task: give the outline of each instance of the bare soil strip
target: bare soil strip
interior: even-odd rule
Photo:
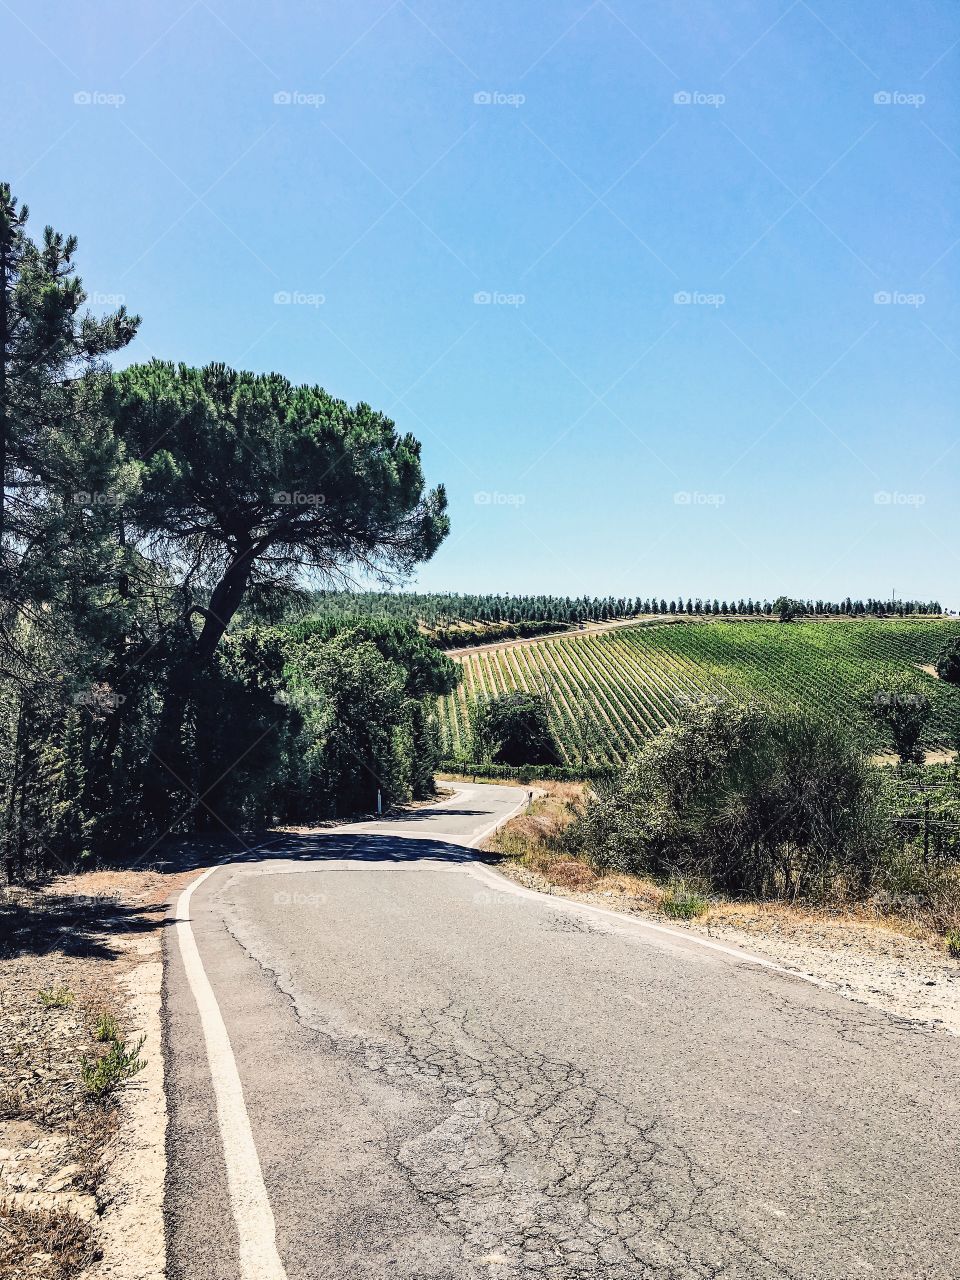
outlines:
[[[166,1115],[160,1033],[161,937],[167,895],[193,871],[159,870],[102,871],[59,877],[47,887],[7,888],[0,897],[0,1277],[21,1280],[106,1280],[161,1280],[165,1273],[163,1202]],[[122,1045],[131,1050],[144,1038],[136,1056],[144,1065],[126,1082],[98,1097],[91,1087],[89,1070],[111,1050],[103,1019],[114,1019]]]

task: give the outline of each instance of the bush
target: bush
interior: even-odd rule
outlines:
[[[807,610],[804,602],[785,596],[780,596],[773,603],[772,608],[778,615],[780,622],[787,623],[793,621],[798,617],[806,615]]]
[[[599,868],[690,879],[724,892],[758,897],[823,896],[839,877],[863,887],[869,880],[881,846],[882,818],[878,784],[865,758],[837,726],[799,708],[773,709],[754,701],[740,704],[701,704],[688,710],[678,724],[650,740],[616,777],[595,784],[593,794],[569,831],[571,844]]]
[[[559,752],[549,724],[546,703],[541,696],[520,689],[479,702],[473,717],[474,754],[478,759],[518,766],[559,764]]]
[[[81,1076],[85,1087],[95,1100],[102,1101],[115,1091],[125,1082],[144,1068],[146,1064],[138,1055],[145,1041],[144,1035],[130,1048],[126,1047],[118,1035],[114,1034],[108,1040],[109,1048],[106,1054],[92,1059],[84,1056],[81,1062]]]
[[[954,640],[942,649],[936,661],[935,668],[940,679],[955,685],[960,685],[960,640]]]
[[[473,778],[508,779],[524,782],[537,780],[554,781],[580,781],[610,777],[613,771],[609,766],[582,768],[548,765],[513,766],[474,761],[459,757],[440,759],[438,766],[439,771]]]
[[[923,763],[924,753],[920,746],[921,737],[931,714],[931,703],[918,678],[902,673],[879,677],[867,687],[864,696],[864,704],[867,714],[887,735],[902,764]]]
[[[673,919],[689,920],[703,915],[709,909],[709,901],[706,896],[688,887],[684,882],[671,883],[668,887],[661,901],[661,908],[664,914]]]

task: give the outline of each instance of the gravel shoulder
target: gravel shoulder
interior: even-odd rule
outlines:
[[[671,919],[629,891],[623,878],[607,876],[587,889],[566,888],[506,857],[496,867],[500,873],[530,888],[647,919],[681,933],[703,936],[764,958],[852,1000],[960,1036],[960,964],[919,937],[912,937],[885,924],[855,916],[802,911],[775,904],[724,904],[713,908],[701,922],[683,922]]]

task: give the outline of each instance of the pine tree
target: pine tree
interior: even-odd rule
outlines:
[[[8,183],[0,186],[0,477],[0,547],[6,588],[9,584],[9,540],[22,543],[29,535],[29,518],[35,490],[57,469],[63,449],[69,449],[69,437],[56,430],[69,410],[64,403],[63,384],[132,340],[140,318],[127,315],[125,307],[99,320],[81,310],[87,298],[73,264],[78,241],[46,227],[40,244],[27,234],[28,208],[19,204]]]

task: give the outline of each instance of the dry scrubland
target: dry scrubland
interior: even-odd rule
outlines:
[[[484,848],[499,858],[499,871],[528,886],[712,938],[762,957],[855,999],[902,1017],[921,1020],[960,1035],[960,960],[947,953],[943,933],[960,927],[960,874],[956,868],[944,871],[939,887],[926,898],[880,890],[864,902],[839,898],[815,905],[727,900],[689,884],[662,883],[640,876],[613,872],[597,873],[585,859],[564,850],[564,834],[587,788],[581,783],[541,782],[533,804],[493,835]]]

